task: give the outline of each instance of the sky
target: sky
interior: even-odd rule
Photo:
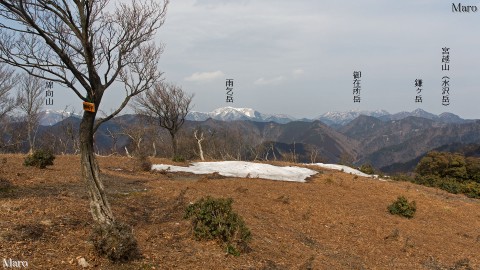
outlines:
[[[480,119],[480,112],[477,108],[480,101],[480,83],[477,79],[480,71],[480,1],[461,1],[454,4],[478,6],[478,11],[467,13],[452,12],[452,2],[441,0],[412,0],[396,1],[390,0],[334,1],[312,0],[170,0],[165,24],[158,31],[156,41],[165,44],[165,49],[159,63],[165,80],[181,86],[186,92],[194,94],[193,111],[209,111],[226,106],[253,108],[263,113],[286,114],[296,117],[314,118],[328,111],[373,110],[384,109],[391,113],[414,110],[418,108],[437,114],[448,111],[465,118]],[[56,86],[55,101],[51,109],[62,109],[67,105],[80,111],[80,100],[70,91]],[[122,88],[106,90],[101,110],[108,112],[121,102]],[[361,71],[360,90],[360,103],[353,103],[353,71]],[[450,86],[450,106],[442,106],[442,79],[448,75]],[[449,71],[442,71],[442,50],[449,47]],[[226,79],[233,79],[233,103],[227,103]],[[416,103],[417,90],[414,79],[422,79],[422,103]]]

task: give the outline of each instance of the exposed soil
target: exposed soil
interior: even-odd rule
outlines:
[[[0,162],[0,178],[4,179],[0,188],[0,259],[27,261],[30,269],[82,269],[77,262],[82,256],[92,269],[304,269],[480,269],[480,201],[405,182],[384,182],[328,170],[324,170],[306,183],[285,182],[257,179],[219,177],[218,175],[200,176],[190,174],[134,171],[134,160],[124,157],[98,157],[109,200],[117,219],[132,226],[143,256],[140,260],[123,264],[114,264],[96,255],[89,239],[92,226],[87,194],[80,175],[80,161],[78,156],[56,156],[55,165],[43,170],[22,166],[24,155],[0,155],[6,162]],[[182,219],[186,205],[208,195],[215,197],[233,197],[233,208],[241,215],[252,232],[251,251],[238,257],[227,255],[224,249],[215,242],[196,241],[192,238],[190,221]],[[386,208],[401,194],[417,202],[417,212],[412,220],[389,214]],[[152,163],[169,162],[166,160],[154,159]]]

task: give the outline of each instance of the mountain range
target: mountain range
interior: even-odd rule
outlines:
[[[200,128],[208,134],[207,147],[218,154],[217,158],[254,159],[261,157],[268,159],[274,158],[310,162],[314,156],[324,163],[348,163],[356,165],[370,163],[376,168],[388,173],[410,171],[427,152],[435,150],[458,152],[471,156],[480,156],[480,120],[466,120],[450,113],[435,115],[419,109],[414,111],[391,114],[383,110],[375,111],[355,111],[326,113],[314,119],[297,119],[284,115],[274,115],[264,114],[252,109],[225,107],[208,113],[191,112],[182,130],[187,149],[195,149],[195,140],[192,135],[194,130]],[[119,115],[102,125],[95,135],[96,149],[101,153],[109,153],[114,147],[118,153],[124,153],[127,146],[131,152],[135,133],[127,134],[125,130],[141,132],[140,115]],[[62,139],[58,134],[76,134],[81,119],[79,115],[62,112],[48,111],[43,114],[41,133],[47,134],[52,140],[57,137],[58,142],[68,148],[68,136]],[[157,145],[158,152],[168,153],[168,136],[161,139],[161,131],[144,133],[143,143],[160,140]],[[231,156],[236,151],[236,157]],[[160,143],[164,149],[160,150]]]
[[[71,112],[64,110],[46,110],[40,112],[40,125],[43,126],[51,126],[56,124],[67,118],[71,117],[75,117],[80,119],[82,116],[73,112]]]
[[[464,123],[472,120],[465,120],[454,114],[446,112],[439,115],[432,114],[421,109],[417,109],[411,112],[402,112],[391,114],[385,110],[366,111],[364,110],[352,110],[344,112],[327,112],[315,118],[310,119],[306,118],[299,119],[285,114],[265,114],[250,108],[243,108],[223,107],[210,112],[201,112],[193,111],[188,114],[187,120],[198,121],[204,121],[210,118],[217,120],[224,121],[247,120],[259,122],[266,122],[287,123],[293,121],[297,121],[312,122],[316,120],[319,120],[329,126],[336,127],[344,126],[346,125],[361,115],[370,116],[377,118],[383,121],[400,120],[412,116],[424,118],[445,123]]]
[[[421,109],[417,109],[411,112],[402,112],[391,114],[384,110],[369,111],[359,110],[352,110],[344,112],[327,112],[315,118],[310,119],[306,118],[299,119],[285,114],[265,114],[251,108],[222,107],[209,112],[190,111],[185,119],[192,121],[204,121],[210,118],[215,120],[226,121],[233,121],[248,120],[256,122],[273,122],[283,124],[294,121],[312,122],[318,120],[331,127],[338,128],[346,125],[355,119],[362,115],[367,116],[371,116],[383,121],[400,120],[411,116],[424,118],[444,123],[466,123],[473,120],[465,120],[454,114],[446,112],[439,115],[432,114]],[[42,113],[41,124],[46,126],[55,124],[69,116],[81,117],[81,115],[65,111],[59,111],[47,110]]]
[[[262,113],[250,108],[245,108],[223,107],[214,110],[210,112],[205,112],[191,111],[187,116],[186,120],[197,121],[204,121],[210,118],[213,119],[223,121],[227,121],[248,120],[258,122],[266,122],[287,123],[292,121],[296,121],[297,119],[288,115],[282,114],[266,114]]]

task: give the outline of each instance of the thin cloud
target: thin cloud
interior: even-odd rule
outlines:
[[[214,7],[218,6],[235,4],[239,5],[244,5],[248,3],[250,1],[246,0],[197,0],[196,2],[195,0],[194,6],[199,6]]]
[[[218,70],[219,71],[207,72],[196,72],[191,75],[190,76],[185,78],[186,81],[203,83],[208,82],[215,80],[219,78],[225,77],[225,75],[222,71]]]
[[[302,69],[294,69],[292,72],[293,77],[296,78],[297,78],[304,74],[304,70]]]
[[[285,80],[283,76],[279,76],[274,78],[269,79],[261,78],[257,79],[254,83],[256,85],[275,85],[280,83]]]

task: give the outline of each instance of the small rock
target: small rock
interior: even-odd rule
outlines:
[[[83,257],[77,257],[77,261],[78,265],[84,268],[90,267],[90,263],[89,265]]]

